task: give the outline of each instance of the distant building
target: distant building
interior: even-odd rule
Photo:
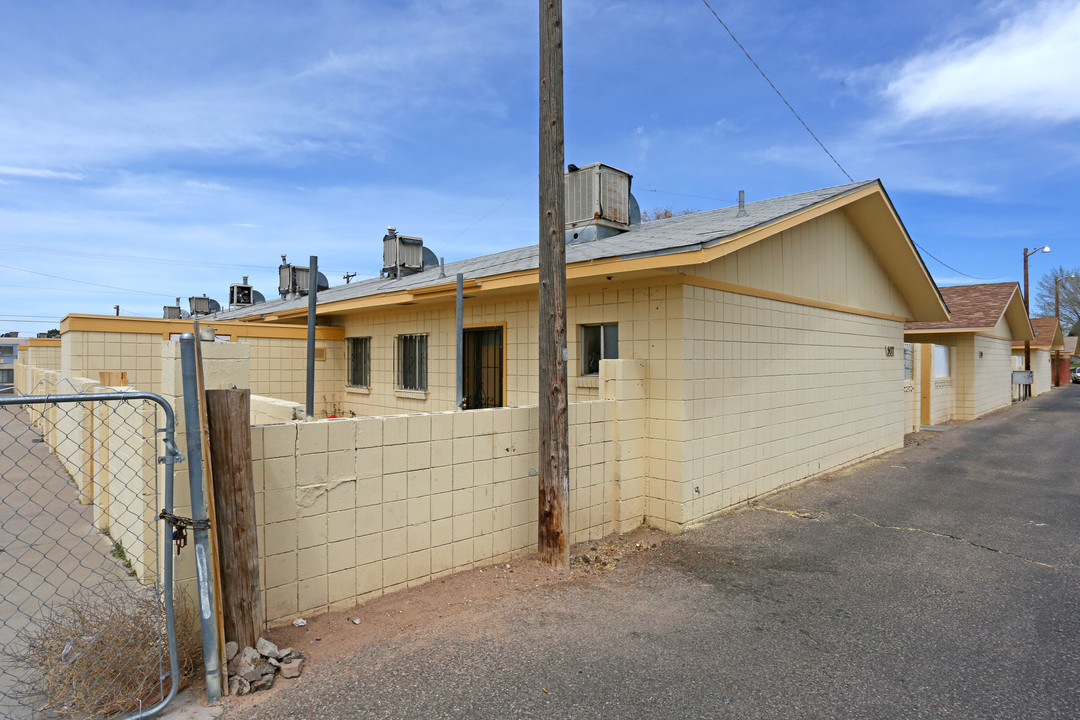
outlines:
[[[18,332],[9,332],[0,336],[0,394],[12,392],[14,380],[14,366],[18,353],[18,347],[20,343],[25,343],[25,339],[18,339]]]

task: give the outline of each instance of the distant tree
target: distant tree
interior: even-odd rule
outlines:
[[[641,221],[644,223],[680,216],[684,216],[701,212],[697,209],[692,209],[674,210],[669,207],[663,208],[655,208],[651,211],[647,210],[641,212]]]
[[[1059,266],[1041,277],[1032,292],[1032,315],[1036,317],[1050,317],[1054,315],[1055,305],[1055,280],[1060,279],[1060,323],[1065,334],[1070,335],[1080,334],[1080,268],[1068,269]],[[1075,274],[1076,278],[1069,278]]]
[[[46,337],[50,338],[60,338],[61,334],[59,330],[54,328],[47,331]]]

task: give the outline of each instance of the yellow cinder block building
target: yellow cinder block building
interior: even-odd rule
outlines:
[[[1053,387],[1052,358],[1054,353],[1065,349],[1064,337],[1058,319],[1053,317],[1031,318],[1033,337],[1030,343],[1031,369],[1034,374],[1034,381],[1031,396],[1037,396],[1050,391]],[[1012,349],[1014,367],[1019,370],[1024,368],[1024,341],[1014,341]]]
[[[1019,285],[1015,282],[944,287],[941,292],[951,315],[950,321],[912,322],[905,324],[905,375],[910,388],[912,429],[916,430],[923,425],[935,425],[952,420],[968,421],[1011,403],[1014,392],[1012,377],[1014,344],[1033,339],[1032,326],[1028,319]]]
[[[640,224],[634,221],[628,175],[595,164],[568,178],[567,278],[569,395],[572,402],[601,398],[601,359],[634,359],[644,364],[641,435],[620,440],[639,444],[644,458],[642,519],[674,532],[738,503],[817,474],[901,446],[912,421],[904,378],[904,323],[949,321],[947,308],[879,180],[862,182]],[[456,409],[535,405],[538,391],[538,251],[535,245],[444,265],[388,265],[416,251],[417,240],[389,232],[384,240],[384,275],[317,293],[318,325],[342,328],[344,348],[340,374],[321,385],[337,410],[357,416],[439,412]],[[216,314],[208,322],[298,324],[306,322],[308,298],[297,296]],[[463,275],[464,397],[456,397],[456,275]],[[252,363],[252,388],[283,382],[302,389],[304,378]]]

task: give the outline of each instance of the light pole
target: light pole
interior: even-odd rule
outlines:
[[[1073,274],[1071,275],[1060,276],[1055,278],[1055,317],[1060,326],[1060,282],[1065,279],[1077,279],[1077,275]],[[1054,373],[1054,385],[1059,388],[1061,384],[1060,375],[1061,354],[1060,350],[1055,351]]]
[[[1024,247],[1023,256],[1024,278],[1024,303],[1026,313],[1030,320],[1029,291],[1029,281],[1028,258],[1033,255],[1039,252],[1050,253],[1050,246],[1043,246],[1030,250]],[[1030,359],[1030,340],[1025,340],[1025,371],[1030,372],[1031,368]],[[1030,397],[1031,393],[1031,388],[1030,384],[1026,386],[1025,397]]]

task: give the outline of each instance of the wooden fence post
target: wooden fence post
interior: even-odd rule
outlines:
[[[225,389],[206,391],[212,474],[222,587],[225,638],[237,642],[241,648],[248,646],[254,647],[263,630],[265,617],[261,601],[250,429],[250,390]]]

